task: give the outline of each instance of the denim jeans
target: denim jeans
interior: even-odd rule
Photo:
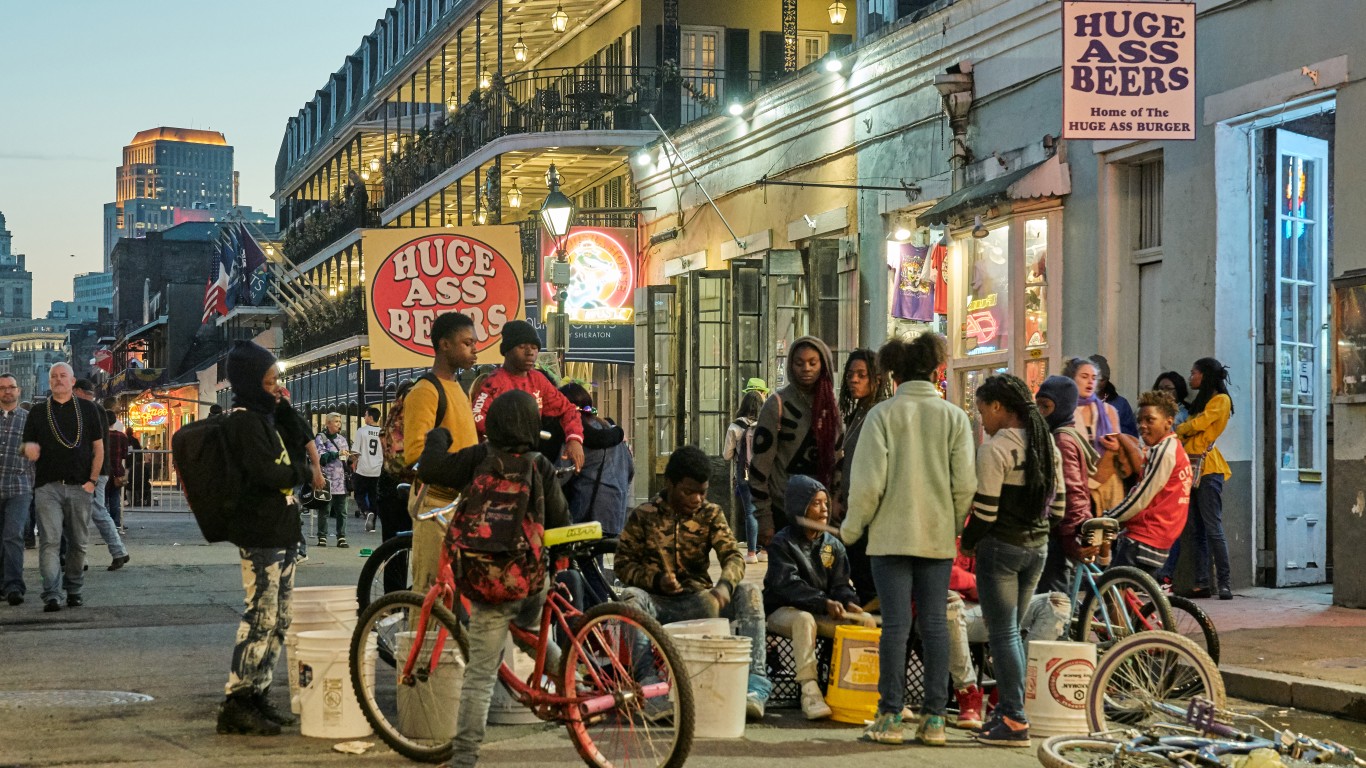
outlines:
[[[988,535],[976,546],[977,585],[987,631],[999,696],[999,713],[1018,722],[1027,722],[1024,711],[1024,699],[1026,655],[1021,633],[1027,611],[1046,558],[1045,547],[1025,548],[1006,543]]]
[[[723,610],[718,611],[716,602],[709,592],[702,592],[677,595],[658,595],[631,586],[622,591],[622,602],[633,604],[663,624],[693,619],[723,617],[737,623],[737,635],[751,638],[751,659],[748,692],[757,695],[762,702],[766,702],[772,689],[766,670],[766,621],[760,590],[752,584],[742,583],[735,587],[731,600]]]
[[[3,571],[0,575],[0,597],[16,591],[21,597],[26,591],[23,573],[25,546],[25,529],[28,519],[32,493],[24,493],[0,499],[0,513],[3,517],[3,522],[0,526],[0,549],[3,553]]]
[[[978,684],[978,677],[972,663],[970,644],[987,643],[989,639],[981,605],[964,599],[955,592],[951,592],[948,604],[948,623],[950,635],[950,668],[953,687],[957,690]],[[1062,637],[1071,615],[1071,601],[1063,592],[1047,592],[1034,594],[1029,601],[1021,626],[1025,641],[1025,657],[1028,658],[1028,641],[1035,639],[1054,641]]]
[[[61,482],[51,482],[38,487],[35,492],[36,514],[39,529],[40,547],[39,563],[43,584],[41,597],[43,601],[60,600],[64,589],[68,596],[81,595],[90,523],[92,494],[79,485],[68,485]],[[60,548],[64,536],[68,544],[64,570],[60,564]]]
[[[345,538],[347,495],[343,493],[332,494],[328,507],[324,510],[319,510],[318,525],[318,538],[322,540],[327,538],[327,522],[329,518],[335,521],[336,534],[339,541]]]
[[[749,552],[757,553],[758,549],[757,539],[758,529],[755,506],[753,502],[752,493],[747,483],[742,482],[735,488],[735,495],[738,502],[737,508],[742,511],[744,517],[743,522],[747,547]]]
[[[119,528],[123,527],[122,512],[122,488],[114,483],[112,476],[105,489],[105,501],[110,517]]]
[[[245,609],[237,632],[228,682],[225,687],[225,694],[264,693],[269,689],[292,616],[291,603],[297,552],[293,545],[285,548],[239,548],[242,582],[245,593]]]
[[[1222,494],[1224,479],[1222,475],[1203,475],[1199,487],[1192,489],[1191,516],[1193,520],[1196,551],[1196,567],[1194,581],[1196,587],[1208,588],[1210,584],[1210,562],[1212,554],[1217,588],[1222,590],[1230,587],[1230,564],[1228,547],[1222,523]]]
[[[913,604],[919,607],[919,627],[923,650],[925,696],[922,710],[924,714],[943,716],[946,711],[949,689],[949,643],[945,597],[948,592],[953,559],[936,559],[907,556],[871,556],[871,569],[881,606],[883,624],[879,647],[879,713],[900,713],[905,705],[907,650],[911,630]]]
[[[485,733],[491,698],[509,631],[509,623],[514,622],[520,627],[538,632],[543,607],[549,589],[544,585],[540,592],[519,600],[493,606],[471,600],[468,630],[469,656],[464,673],[451,766],[475,766]],[[553,642],[547,646],[546,670],[552,670],[560,667],[560,652]],[[522,648],[535,655],[535,648]]]
[[[113,520],[106,505],[106,489],[109,479],[108,475],[101,475],[92,496],[91,509],[91,519],[109,550],[111,557],[117,559],[126,555],[127,551],[119,533],[117,524]]]

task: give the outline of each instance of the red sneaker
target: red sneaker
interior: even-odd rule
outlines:
[[[953,727],[969,730],[981,728],[983,724],[982,712],[983,698],[982,690],[976,684],[956,691],[959,712]]]

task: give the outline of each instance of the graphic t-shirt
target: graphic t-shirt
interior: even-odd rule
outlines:
[[[898,318],[923,322],[933,321],[934,307],[933,283],[925,279],[927,275],[927,259],[929,248],[906,243],[902,245],[892,309],[892,315]]]
[[[357,475],[365,477],[376,477],[380,475],[383,459],[380,437],[380,430],[379,426],[362,425],[353,432],[352,447],[359,454],[357,460],[355,471]]]

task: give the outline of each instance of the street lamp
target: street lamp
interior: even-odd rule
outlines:
[[[547,329],[549,346],[557,352],[562,369],[568,346],[568,325],[565,307],[571,275],[570,267],[564,246],[575,211],[574,203],[560,190],[561,179],[553,162],[546,174],[546,182],[549,193],[540,211],[542,223],[555,242],[556,257],[550,266],[550,281],[555,290],[556,310]]]

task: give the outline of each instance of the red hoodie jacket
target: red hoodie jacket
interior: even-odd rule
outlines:
[[[971,602],[979,602],[976,584],[975,569],[975,557],[969,557],[962,554],[960,550],[952,566],[950,589],[959,593],[967,600]]]
[[[583,443],[583,433],[581,415],[577,408],[553,385],[547,377],[535,371],[519,376],[509,373],[506,368],[500,367],[485,379],[472,397],[472,408],[476,429],[480,437],[484,437],[486,424],[485,419],[489,406],[500,395],[508,391],[517,390],[528,392],[535,397],[542,417],[558,418],[564,431],[566,442],[572,441]],[[552,461],[559,460],[557,456],[549,457]]]

